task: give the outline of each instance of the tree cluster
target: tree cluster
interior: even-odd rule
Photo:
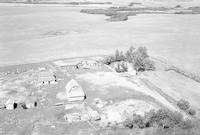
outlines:
[[[182,110],[186,112],[190,115],[192,115],[192,116],[196,114],[196,111],[190,107],[190,103],[187,101],[183,99],[182,99],[177,102],[177,106]]]
[[[134,114],[133,115],[133,119],[128,119],[122,124],[126,127],[131,129],[133,128],[146,129],[152,129],[154,130],[150,133],[147,134],[149,135],[190,135],[196,135],[198,134],[193,134],[199,127],[200,126],[199,123],[200,121],[196,120],[198,121],[188,119],[184,119],[182,115],[181,114],[177,112],[173,112],[167,109],[159,109],[158,111],[152,110],[149,112],[144,115],[146,116],[142,116]]]
[[[148,55],[146,47],[140,47],[136,49],[135,48],[131,46],[126,52],[124,55],[123,51],[119,51],[118,48],[115,52],[115,55],[114,56],[110,56],[105,59],[104,63],[108,65],[114,62],[126,61],[131,63],[132,64],[134,69],[138,72],[140,71],[155,70],[155,63],[151,60],[150,59],[149,55]]]

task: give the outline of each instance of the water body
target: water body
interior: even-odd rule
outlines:
[[[34,62],[55,59],[104,54],[110,54],[117,48],[125,50],[131,46],[146,46],[149,52],[152,56],[161,58],[169,61],[178,66],[193,72],[200,72],[200,15],[140,15],[129,17],[129,20],[124,22],[108,22],[104,20],[108,17],[101,15],[92,15],[80,13],[80,7],[40,7],[32,6],[34,7],[2,6],[0,8],[0,66]]]

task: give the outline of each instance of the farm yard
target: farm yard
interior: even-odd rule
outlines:
[[[167,108],[173,111],[178,111],[185,117],[190,117],[188,114],[178,108],[176,104],[178,100],[183,98],[188,100],[190,104],[197,112],[196,116],[199,117],[200,110],[198,101],[200,94],[197,90],[200,86],[200,84],[179,74],[169,71],[162,70],[158,71],[150,71],[142,72],[137,75],[129,75],[129,72],[121,73],[114,72],[107,66],[101,63],[102,57],[89,57],[85,58],[63,59],[42,63],[14,66],[9,69],[1,68],[1,102],[1,108],[7,100],[12,99],[18,106],[11,108],[4,109],[5,108],[0,109],[1,122],[0,126],[2,134],[32,134],[36,133],[41,134],[75,134],[98,133],[97,131],[102,128],[119,124],[131,117],[133,113],[144,116],[145,112],[149,112],[151,110],[157,110],[160,108]],[[70,85],[79,85],[83,91],[86,97],[83,99],[78,98],[79,101],[71,102],[66,95],[67,86],[71,79],[76,80]],[[33,99],[32,102],[36,102],[36,105],[30,105],[30,100],[27,104],[27,99]],[[56,75],[56,83],[48,80],[55,80],[51,77],[53,74]],[[194,91],[186,93],[190,87],[191,85]],[[39,83],[42,79],[48,81],[44,83]],[[157,66],[163,66],[162,63],[157,62]],[[84,66],[80,66],[81,62]],[[184,87],[180,86],[184,83]],[[187,78],[187,83],[184,82]],[[13,79],[15,75],[17,78]],[[175,81],[179,83],[172,83]],[[25,109],[23,105],[27,106]],[[97,62],[99,64],[93,64]],[[87,62],[83,61],[90,60]]]
[[[198,135],[200,127],[200,55],[200,25],[200,3],[196,0],[190,1],[150,0],[120,1],[122,0],[86,1],[79,0],[73,1],[63,0],[58,2],[57,0],[32,0],[26,1],[22,0],[12,1],[0,0],[0,123],[0,134],[5,135],[86,135],[109,135],[123,134],[128,135],[187,135],[191,134]]]

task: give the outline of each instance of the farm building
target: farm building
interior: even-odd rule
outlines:
[[[86,96],[82,88],[78,83],[78,82],[72,79],[73,80],[70,80],[67,84],[65,88],[66,90],[65,92],[67,96],[69,102],[70,101],[81,101],[85,99],[86,97]]]
[[[55,76],[52,72],[46,71],[42,72],[40,72],[38,76],[38,83],[41,85],[51,84],[55,84],[57,82],[56,78],[56,74]]]
[[[87,69],[94,68],[101,66],[100,63],[96,62],[98,61],[90,60],[86,60],[88,61],[81,61],[81,62],[77,64],[77,68]]]
[[[17,106],[17,105],[14,100],[15,99],[10,99],[12,98],[8,99],[6,103],[5,104],[6,109],[8,110],[12,110],[16,108]]]
[[[79,62],[72,60],[70,61],[60,61],[54,62],[55,65],[59,67],[60,67],[60,69],[64,71],[65,70],[73,70],[77,69],[77,63]]]

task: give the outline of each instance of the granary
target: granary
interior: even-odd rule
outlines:
[[[55,84],[57,83],[56,77],[57,76],[52,73],[53,72],[46,71],[42,71],[44,72],[40,72],[38,76],[38,82],[40,85]]]
[[[78,83],[78,82],[73,79],[69,81],[65,88],[66,89],[65,93],[67,97],[68,101],[81,101],[85,99],[86,97],[86,96],[82,88]]]

